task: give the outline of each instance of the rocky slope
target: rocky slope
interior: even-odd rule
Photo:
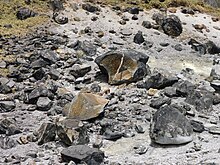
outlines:
[[[136,7],[123,9],[119,7],[112,7],[78,1],[62,3],[62,1],[55,0],[53,4],[53,13],[51,13],[51,22],[25,37],[0,37],[0,164],[87,164],[91,165],[106,164],[219,164],[220,160],[220,92],[220,23],[218,18],[184,7],[145,11]],[[27,9],[21,9],[17,17],[24,19],[34,16],[32,12]]]

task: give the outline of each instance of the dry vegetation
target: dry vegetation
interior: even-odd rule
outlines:
[[[104,4],[109,5],[129,7],[130,6],[138,6],[144,9],[159,8],[180,7],[178,6],[190,7],[194,9],[214,15],[220,17],[220,9],[212,8],[211,6],[204,4],[202,0],[164,0],[164,2],[159,2],[162,0],[135,0],[137,1],[131,0],[89,0],[87,1],[93,2],[95,1]]]
[[[30,5],[25,4],[25,0],[1,0],[0,7],[0,34],[5,36],[10,35],[19,35],[24,34],[27,32],[33,27],[46,21],[48,18],[45,14],[48,10],[49,9],[48,0],[33,0]],[[16,13],[19,8],[20,7],[26,7],[40,14],[38,16],[29,18],[25,20],[18,20],[16,17]],[[9,24],[13,27],[11,28],[7,28],[3,26],[8,25],[9,25]]]

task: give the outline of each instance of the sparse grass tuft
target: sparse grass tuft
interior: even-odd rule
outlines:
[[[129,0],[101,0],[103,1],[98,0],[103,4],[115,6],[127,7],[134,6],[138,6],[144,9],[161,8],[178,7],[182,6],[186,7],[190,7],[194,9],[198,10],[202,12],[205,12],[212,15],[220,17],[220,9],[213,8],[210,6],[203,3],[202,0],[165,0],[164,2],[160,2],[160,0],[151,0],[147,3],[144,2],[144,0],[135,0],[137,1]],[[94,2],[96,0],[88,0],[88,1],[92,2],[90,1]]]
[[[49,8],[48,1],[50,0],[33,0],[30,5],[25,4],[25,1],[23,0],[2,0],[0,4],[0,34],[4,36],[17,35],[21,35],[26,33],[33,27],[46,21],[47,21],[48,17],[44,15],[48,10],[49,12]],[[26,7],[40,14],[38,16],[29,18],[25,20],[19,20],[16,18],[16,14],[17,10],[21,7]],[[9,28],[3,27],[6,25],[11,25],[12,27],[13,28]]]

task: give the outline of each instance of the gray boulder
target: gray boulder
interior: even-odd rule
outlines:
[[[190,123],[186,117],[178,110],[177,109],[172,107],[173,106],[165,106],[163,107],[162,107],[155,113],[151,122],[150,131],[150,136],[152,141],[156,143],[163,144],[182,144],[190,142],[193,140],[192,133],[193,133],[193,129]]]

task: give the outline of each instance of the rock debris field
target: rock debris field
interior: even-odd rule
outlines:
[[[24,37],[8,37],[0,36],[0,90],[0,164],[43,165],[73,165],[77,164],[100,165],[107,164],[111,165],[180,164],[220,164],[220,22],[218,18],[186,7],[170,8],[164,11],[154,9],[146,11],[135,7],[125,9],[78,1],[74,1],[63,3],[57,0],[52,2],[54,10],[49,13],[50,22]],[[17,19],[23,20],[38,14],[26,8],[21,8],[17,13]]]

